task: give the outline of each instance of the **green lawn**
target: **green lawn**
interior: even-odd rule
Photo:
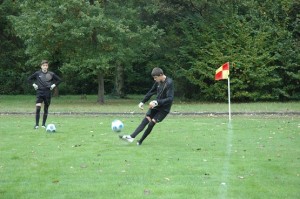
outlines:
[[[141,146],[136,146],[136,142],[129,144],[119,140],[117,133],[112,132],[110,126],[112,121],[117,118],[123,121],[125,125],[124,133],[130,134],[140,122],[145,112],[137,109],[137,104],[143,96],[130,96],[126,99],[115,99],[108,96],[104,105],[96,104],[97,96],[87,96],[86,100],[78,96],[62,96],[52,99],[48,123],[54,123],[57,128],[57,133],[46,133],[44,129],[33,130],[34,118],[35,96],[13,96],[1,95],[0,100],[0,166],[0,198],[7,199],[15,198],[22,199],[73,198],[120,198],[124,199],[145,198],[170,198],[174,199],[191,198],[226,198],[231,199],[258,198],[300,198],[300,174],[299,170],[300,160],[300,116],[296,114],[278,115],[233,115],[230,124],[226,115],[220,116],[205,114],[201,116],[185,115],[179,113],[228,112],[227,103],[206,103],[175,101],[172,110],[172,114],[167,117],[163,123],[156,125],[153,131]],[[300,111],[300,102],[280,103],[236,103],[232,102],[232,112],[275,112],[288,113]],[[58,113],[71,113],[74,112],[82,114],[61,115]],[[21,114],[6,114],[7,111]],[[88,115],[92,112],[97,114]]]
[[[61,95],[63,96],[52,98],[52,103],[49,110],[51,112],[103,112],[114,112],[137,113],[144,113],[138,109],[137,106],[143,96],[129,95],[127,99],[116,99],[109,96],[105,96],[105,104],[100,106],[97,102],[97,96],[93,95],[88,95],[85,99],[81,99],[81,96]],[[290,102],[286,103],[274,102],[240,103],[231,102],[231,112],[296,112],[294,111],[300,112],[300,102]],[[8,95],[0,95],[0,112],[17,112],[32,113],[35,109],[35,95],[26,96],[20,95],[16,95],[12,96]],[[193,112],[197,113],[206,112],[228,112],[228,104],[226,100],[224,103],[190,102],[181,101],[176,98],[171,111],[176,113]]]
[[[118,139],[118,134],[111,131],[110,126],[112,120],[118,118],[125,123],[124,133],[131,133],[142,119],[142,115],[98,116],[75,115],[63,116],[49,114],[48,123],[56,123],[57,133],[46,133],[44,129],[33,130],[34,115],[0,115],[0,199],[7,199],[15,198],[22,199],[70,198],[74,199],[91,198],[107,198],[138,199],[142,198],[183,199],[215,198],[242,199],[248,198],[259,199],[264,198],[281,199],[285,198],[294,199],[300,198],[300,155],[300,116],[233,116],[231,124],[226,116],[218,117],[169,115],[163,123],[156,125],[153,131],[140,147],[135,143],[127,144]],[[52,108],[57,108],[59,102],[55,101]],[[18,109],[18,105],[13,108]]]

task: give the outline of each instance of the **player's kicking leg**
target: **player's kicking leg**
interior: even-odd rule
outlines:
[[[146,116],[142,121],[138,127],[136,129],[131,135],[120,135],[119,137],[123,140],[131,143],[132,142],[133,142],[135,137],[144,129],[151,119],[149,116]]]

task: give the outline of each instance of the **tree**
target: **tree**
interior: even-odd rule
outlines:
[[[116,66],[124,67],[126,63],[130,63],[139,56],[136,54],[146,48],[152,48],[154,45],[153,41],[162,33],[154,26],[142,26],[136,18],[138,12],[132,8],[125,7],[123,2],[93,1],[82,1],[72,0],[64,3],[60,1],[48,1],[38,2],[30,0],[20,4],[22,14],[11,18],[18,35],[24,40],[27,48],[27,52],[31,57],[28,64],[36,63],[43,58],[47,58],[51,60],[54,56],[59,57],[62,63],[61,69],[65,75],[68,73],[76,74],[84,78],[94,78],[98,83],[98,103],[104,103],[104,82],[105,76],[113,76]],[[142,39],[149,42],[145,42],[138,48],[136,48]],[[148,39],[144,39],[145,35],[151,35]]]
[[[297,43],[288,29],[288,24],[291,28],[291,23],[286,24],[286,19],[293,8],[295,3],[291,0],[281,1],[248,1],[235,0],[209,1],[161,1],[160,15],[170,15],[166,17],[160,16],[160,24],[165,26],[166,34],[163,40],[162,50],[168,49],[161,62],[166,63],[169,70],[173,72],[173,76],[181,81],[177,83],[177,87],[182,88],[189,87],[188,92],[184,91],[180,95],[188,98],[224,101],[227,95],[223,82],[214,82],[214,71],[222,64],[228,61],[232,63],[231,76],[231,81],[233,93],[232,98],[237,101],[278,100],[281,95],[285,94],[286,99],[296,99],[295,96],[299,96],[299,74],[299,57],[297,47]],[[282,63],[283,59],[287,62]]]
[[[0,94],[14,94],[23,93],[26,89],[26,84],[24,82],[27,73],[27,69],[24,64],[26,58],[24,45],[22,40],[15,36],[12,25],[9,21],[7,17],[11,15],[17,15],[20,11],[16,5],[10,1],[5,0],[0,2],[0,63],[0,83],[1,87],[0,90]]]

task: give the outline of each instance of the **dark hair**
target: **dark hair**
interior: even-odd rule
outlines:
[[[153,68],[153,69],[151,73],[152,76],[159,76],[164,74],[162,69],[157,67]]]
[[[48,60],[43,60],[41,61],[41,65],[42,65],[46,63],[48,64]]]

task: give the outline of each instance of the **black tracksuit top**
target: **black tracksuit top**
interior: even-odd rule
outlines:
[[[145,96],[143,100],[141,101],[144,103],[148,101],[152,96],[156,94],[156,99],[158,103],[158,106],[154,108],[167,112],[170,112],[171,107],[173,102],[174,94],[174,90],[173,81],[172,79],[167,77],[164,82],[155,82],[152,87]]]
[[[35,82],[38,86],[38,90],[50,90],[50,88],[52,84],[59,85],[61,82],[62,81],[60,77],[59,77],[54,73],[50,71],[48,71],[45,73],[40,70],[38,71],[37,71],[28,78],[28,82],[31,83]]]

